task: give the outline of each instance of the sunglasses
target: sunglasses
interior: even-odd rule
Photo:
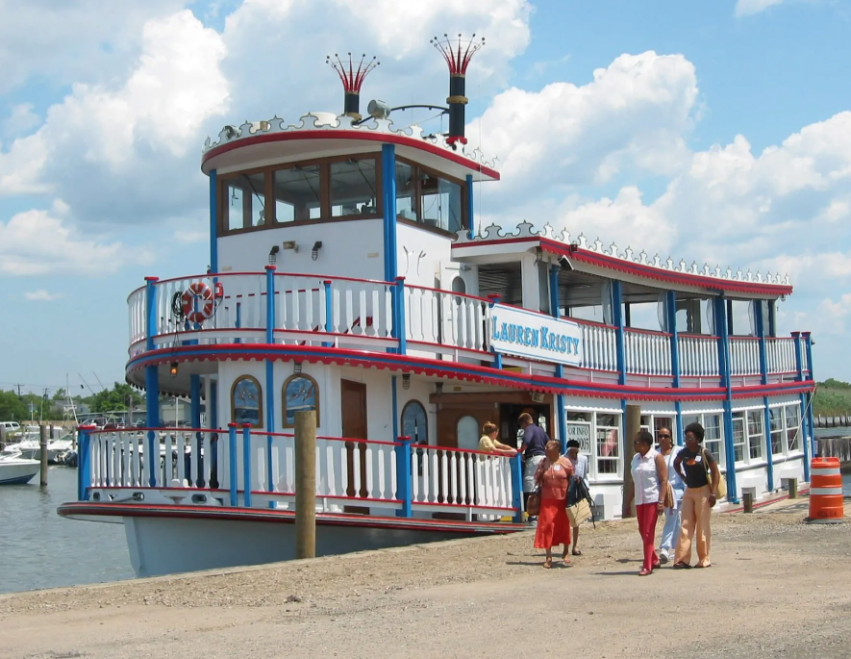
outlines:
[[[669,434],[658,434],[658,437],[661,438],[671,438],[671,435]]]

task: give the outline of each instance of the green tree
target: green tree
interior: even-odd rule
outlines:
[[[13,391],[0,391],[0,420],[7,421],[20,421],[29,418],[26,403]]]
[[[134,407],[141,404],[144,400],[143,396],[137,392],[127,384],[114,383],[113,388],[109,390],[105,389],[93,396],[89,404],[92,411],[102,413],[114,411],[126,411],[131,403]]]

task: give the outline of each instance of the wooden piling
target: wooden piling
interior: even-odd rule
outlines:
[[[626,418],[625,422],[626,434],[624,444],[624,492],[622,510],[622,518],[634,517],[634,501],[629,505],[626,503],[635,497],[629,497],[634,487],[631,472],[631,465],[635,450],[633,446],[633,441],[636,434],[640,431],[641,419],[641,408],[637,405],[626,405]]]
[[[753,513],[754,495],[750,492],[743,492],[742,496],[743,504],[743,513]]]
[[[6,432],[6,431],[5,427],[1,426],[0,427],[0,451],[1,451],[5,448]]]
[[[316,416],[314,411],[297,411],[295,415],[295,457],[296,509],[295,520],[296,542],[295,552],[297,559],[316,557],[316,524],[315,519],[316,497]]]
[[[48,460],[47,437],[45,425],[41,424],[39,427],[40,435],[39,443],[40,453],[40,486],[45,488],[48,484]]]

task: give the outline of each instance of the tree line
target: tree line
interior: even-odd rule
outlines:
[[[66,410],[69,405],[75,405],[79,414],[84,405],[91,412],[101,413],[127,411],[131,406],[135,408],[145,403],[145,396],[134,389],[130,385],[116,382],[113,387],[88,396],[70,396],[64,388],[57,389],[51,396],[29,392],[20,394],[13,390],[0,390],[0,421],[24,421],[32,419],[53,420],[60,420],[69,416],[73,419],[73,414]]]

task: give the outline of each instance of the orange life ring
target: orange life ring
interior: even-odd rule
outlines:
[[[207,284],[202,282],[194,282],[182,293],[182,308],[185,318],[192,323],[200,323],[213,316],[215,309],[215,300],[213,292]]]

